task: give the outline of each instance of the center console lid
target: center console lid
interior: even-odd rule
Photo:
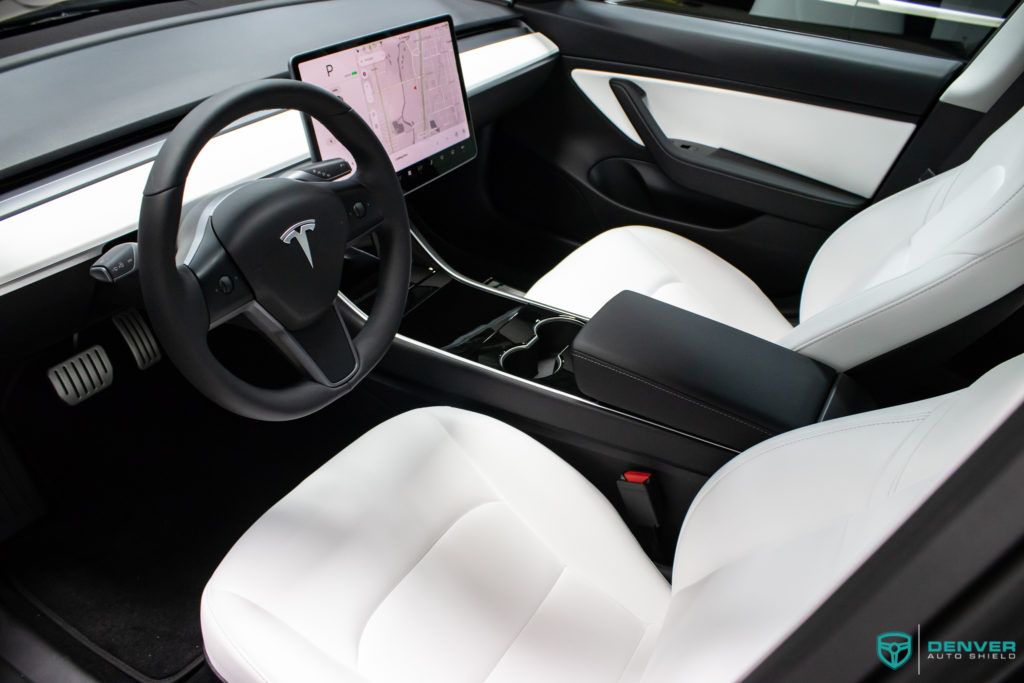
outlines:
[[[791,350],[707,318],[628,290],[619,294],[599,310],[576,337],[571,348],[578,390],[591,398],[740,451],[777,434],[818,421],[836,382],[835,370]]]

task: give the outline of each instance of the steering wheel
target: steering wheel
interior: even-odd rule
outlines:
[[[270,421],[294,419],[315,412],[351,390],[380,362],[398,332],[409,286],[411,262],[410,226],[403,194],[387,152],[364,120],[338,97],[314,85],[283,79],[271,79],[238,86],[210,98],[191,111],[169,135],[152,167],[144,192],[139,225],[139,272],[146,309],[169,358],[198,390],[226,409],[251,418]],[[339,180],[321,181],[275,178],[250,181],[191,210],[182,220],[184,181],[201,148],[223,127],[245,115],[269,109],[294,109],[314,117],[355,156],[357,171]],[[213,355],[206,340],[210,329],[236,316],[244,316],[303,372],[300,380],[282,388],[262,388],[236,376]],[[379,239],[381,261],[378,288],[369,318],[353,339],[346,326],[338,293],[347,244],[374,231]]]

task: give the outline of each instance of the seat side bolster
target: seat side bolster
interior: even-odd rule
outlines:
[[[202,597],[201,620],[208,663],[220,678],[227,681],[244,680],[259,680],[271,683],[300,680],[306,683],[368,683],[364,678],[314,645],[278,618],[252,601],[233,592],[209,586]]]
[[[967,253],[952,253],[938,257],[903,275],[881,283],[831,307],[804,321],[779,340],[780,344],[824,363],[840,371],[844,371],[950,325],[996,301],[1021,286],[1020,264],[1024,256],[1024,233],[996,248],[979,255]]]

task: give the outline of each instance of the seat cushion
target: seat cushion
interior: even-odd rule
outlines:
[[[706,483],[691,506],[679,535],[671,590],[599,492],[550,451],[522,433],[489,418],[445,407],[413,411],[382,424],[326,464],[262,517],[232,549],[207,586],[200,611],[209,664],[228,682],[325,681],[567,682],[724,683],[742,679],[813,613],[1024,400],[1024,355],[994,369],[969,388],[942,397],[812,425],[768,440],[735,457]]]
[[[762,291],[743,273],[710,251],[683,237],[661,229],[642,226],[629,226],[609,230],[585,243],[539,280],[527,293],[527,298],[590,318],[610,299],[623,290],[635,291],[774,342],[792,330],[792,326]]]
[[[821,605],[1019,406],[1024,396],[1024,359],[1023,355],[992,370],[967,389],[928,400],[824,422],[783,434],[745,451],[720,469],[702,488],[687,513],[677,544],[670,607],[643,683],[697,682],[724,683],[743,679]]]
[[[202,626],[209,663],[219,675],[231,682],[244,681],[587,681],[593,683],[637,680],[642,673],[668,603],[670,589],[606,499],[568,465],[531,438],[490,418],[450,408],[429,408],[406,413],[372,430],[322,467],[263,516],[235,545],[209,582],[202,602]]]

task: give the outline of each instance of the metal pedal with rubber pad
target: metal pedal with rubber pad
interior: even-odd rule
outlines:
[[[113,315],[113,323],[129,347],[138,368],[143,371],[158,362],[162,356],[159,346],[154,335],[146,321],[136,308]]]
[[[73,406],[91,397],[113,384],[113,368],[109,358],[102,346],[95,345],[52,367],[47,372],[47,376],[58,396],[66,403]]]

